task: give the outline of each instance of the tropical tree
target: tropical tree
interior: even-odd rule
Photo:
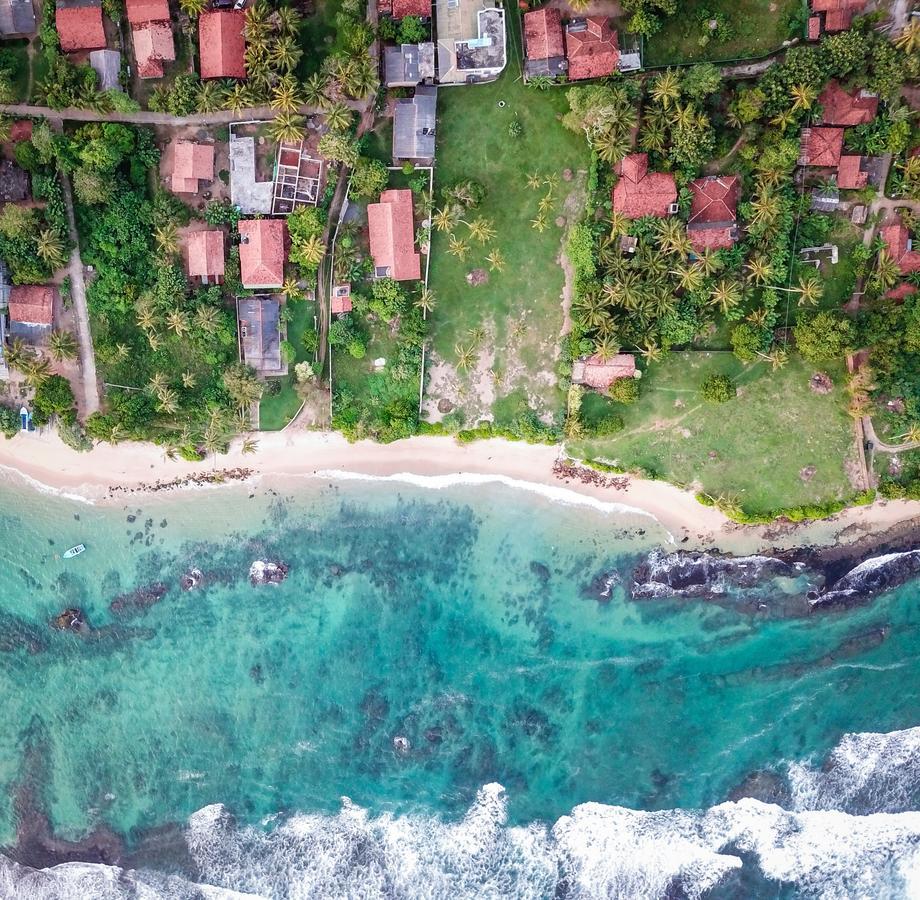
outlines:
[[[465,240],[459,239],[455,235],[450,235],[448,252],[462,261],[466,256],[469,250],[469,246]]]
[[[302,297],[298,280],[292,277],[287,277],[282,286],[282,293],[290,300],[294,300],[301,299]]]
[[[299,30],[302,19],[301,15],[292,7],[288,6],[284,6],[275,10],[274,15],[278,24],[278,29],[281,34],[287,36],[296,36]]]
[[[186,371],[182,373],[181,378],[183,386],[186,390],[192,390],[196,385],[197,379],[194,373],[190,371]]]
[[[56,228],[53,227],[40,231],[36,247],[37,254],[53,271],[65,265],[67,261],[64,238]]]
[[[727,315],[730,311],[740,303],[742,296],[742,292],[738,283],[727,279],[722,278],[713,286],[710,303],[719,308],[723,315]]]
[[[298,242],[295,249],[298,262],[309,267],[318,267],[325,254],[325,245],[321,237],[317,235],[312,235],[301,241]]]
[[[749,260],[746,266],[749,278],[758,284],[765,284],[770,280],[773,274],[773,266],[769,259],[763,255],[756,255]]]
[[[199,88],[197,99],[197,108],[200,113],[210,113],[215,112],[223,108],[225,97],[225,89],[219,82],[213,81],[205,81]]]
[[[476,351],[474,346],[464,347],[458,343],[454,349],[457,359],[457,368],[464,370],[468,370],[475,364],[477,357]]]
[[[73,334],[68,331],[53,331],[48,340],[48,350],[54,360],[59,361],[74,359],[77,355],[77,343]]]
[[[907,25],[894,40],[894,45],[907,54],[912,54],[920,50],[920,19],[912,16]]]
[[[295,68],[302,57],[303,51],[293,36],[286,35],[277,39],[274,43],[271,53],[271,62],[285,72],[289,72]]]
[[[542,178],[540,174],[536,172],[532,172],[526,176],[528,189],[537,190],[542,184]]]
[[[167,256],[173,256],[177,253],[179,248],[177,232],[175,225],[171,221],[159,226],[154,229],[154,239],[160,252]]]
[[[505,260],[500,250],[495,248],[487,255],[486,259],[489,264],[491,271],[496,271],[500,272],[504,270],[505,266]]]
[[[206,335],[211,335],[215,333],[220,325],[220,313],[218,309],[212,306],[203,305],[196,310],[194,317],[194,326],[197,330]]]
[[[483,244],[495,237],[496,232],[490,220],[484,217],[478,217],[468,223],[470,237],[481,244]]]
[[[7,346],[5,353],[6,360],[10,368],[19,371],[23,371],[23,366],[29,358],[34,355],[33,351],[26,344],[21,338],[14,337]]]
[[[815,88],[808,84],[804,84],[793,85],[788,89],[793,100],[792,110],[810,110],[818,95]]]
[[[191,18],[196,18],[208,8],[209,4],[209,0],[179,0],[179,8]]]
[[[323,108],[328,104],[328,100],[326,96],[326,92],[328,84],[326,78],[319,73],[314,73],[302,84],[302,93],[305,104],[311,107]]]
[[[459,220],[459,213],[453,206],[446,206],[434,212],[432,219],[432,223],[437,230],[443,232],[450,232],[455,228]]]
[[[435,304],[435,297],[431,290],[423,288],[413,305],[418,309],[426,316],[433,311]]]
[[[272,108],[277,109],[283,113],[292,114],[296,112],[300,105],[301,100],[297,86],[292,78],[285,76],[273,87],[270,103]]]
[[[546,217],[541,214],[531,221],[531,225],[539,234],[545,231],[547,227]]]
[[[282,112],[269,123],[269,132],[273,140],[279,143],[287,142],[296,143],[303,139],[306,123],[303,116]]]
[[[679,75],[670,68],[655,77],[649,91],[651,98],[665,109],[669,108],[679,100],[681,92]]]
[[[258,379],[254,370],[247,366],[240,364],[230,368],[224,373],[223,380],[225,389],[237,406],[247,407],[261,398],[263,391],[263,385]]]
[[[351,125],[352,117],[352,112],[344,103],[334,103],[329,106],[325,115],[325,121],[329,130],[336,132],[344,132],[348,131]]]
[[[897,262],[886,249],[882,249],[878,255],[874,275],[874,279],[878,286],[883,290],[887,290],[894,286],[900,276],[900,267]]]

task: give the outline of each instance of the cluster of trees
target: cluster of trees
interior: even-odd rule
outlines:
[[[297,266],[301,274],[310,284],[315,285],[318,268],[325,254],[326,249],[323,237],[326,226],[326,211],[320,207],[305,206],[297,209],[288,218],[288,232],[290,239],[289,260]]]
[[[391,18],[384,18],[378,23],[377,36],[384,41],[391,41],[401,44],[416,44],[429,40],[429,29],[417,16],[407,16],[398,21]]]

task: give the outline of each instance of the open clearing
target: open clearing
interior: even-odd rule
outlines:
[[[730,353],[674,352],[645,370],[639,402],[631,406],[612,404],[625,423],[625,430],[611,437],[573,442],[569,449],[573,454],[630,468],[641,467],[665,479],[716,495],[735,495],[748,512],[756,513],[849,497],[855,492],[846,474],[846,459],[854,448],[854,430],[846,409],[843,368],[838,364],[824,368],[835,384],[830,394],[822,396],[811,391],[808,381],[816,369],[793,355],[785,367],[773,373],[768,363],[742,364]],[[703,379],[713,373],[724,373],[735,379],[740,396],[724,404],[705,403],[697,391]],[[610,402],[596,395],[586,395],[583,412],[587,421]]]

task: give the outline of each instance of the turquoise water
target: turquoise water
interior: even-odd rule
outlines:
[[[28,768],[58,834],[73,839],[104,823],[135,843],[144,829],[189,819],[199,809],[220,802],[244,825],[265,826],[279,812],[338,814],[344,795],[371,815],[428,816],[447,822],[462,820],[485,784],[504,786],[510,824],[552,823],[587,801],[639,810],[705,809],[720,803],[754,770],[785,771],[790,762],[817,764],[849,732],[890,732],[920,724],[920,608],[911,584],[858,609],[789,620],[688,601],[631,601],[620,583],[605,604],[584,590],[598,574],[618,572],[626,582],[634,562],[667,538],[648,518],[560,504],[504,486],[455,487],[439,491],[369,482],[305,482],[270,490],[236,486],[176,497],[132,498],[106,509],[51,497],[11,484],[0,485],[4,536],[0,577],[0,684],[5,726],[0,732],[0,830],[5,844],[15,841],[13,789]],[[170,588],[160,603],[115,614],[108,607],[113,598],[158,581]],[[285,560],[291,573],[281,586],[250,586],[248,567],[257,558]],[[68,606],[82,607],[94,633],[77,635],[53,631],[48,620]],[[193,565],[205,572],[206,586],[182,593],[177,579]],[[80,540],[90,549],[66,562],[58,554]],[[888,627],[884,641],[863,648],[861,636]]]

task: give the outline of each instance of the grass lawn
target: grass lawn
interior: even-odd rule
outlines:
[[[659,66],[708,60],[717,61],[763,56],[779,48],[785,40],[801,33],[802,0],[688,0],[683,0],[678,13],[665,19],[661,30],[645,41],[644,62],[646,66]],[[705,33],[705,24],[698,18],[706,12],[723,16],[731,34],[728,40],[720,41],[714,37],[704,46],[700,46],[700,39]]]
[[[341,31],[336,29],[335,18],[341,8],[341,0],[318,0],[315,13],[304,18],[300,28],[300,44],[304,52],[296,71],[298,80],[303,80],[318,71],[324,59],[332,52],[343,49]]]
[[[836,265],[822,264],[821,273],[824,291],[820,307],[830,309],[838,309],[851,299],[855,286],[855,261],[852,254],[853,249],[863,241],[863,232],[844,218],[835,217],[835,223],[825,242],[838,245],[838,261]]]
[[[562,302],[564,275],[558,261],[565,229],[555,223],[558,216],[573,224],[580,218],[589,156],[585,139],[564,129],[556,119],[568,109],[563,88],[540,91],[524,86],[519,77],[519,69],[513,61],[498,82],[442,90],[439,94],[436,190],[472,178],[486,189],[485,201],[467,216],[491,219],[497,236],[482,245],[468,238],[466,225],[458,224],[454,235],[470,244],[465,260],[448,254],[449,236],[435,231],[429,285],[438,301],[431,320],[435,364],[426,383],[426,415],[434,420],[438,401],[447,398],[464,412],[468,424],[500,412],[509,414],[521,404],[498,402],[515,396],[541,414],[552,415],[562,410],[564,398],[555,386],[554,366],[563,319]],[[529,223],[539,215],[538,205],[549,187],[528,188],[527,173],[556,177],[551,206],[545,215],[546,229],[540,234]],[[479,362],[467,372],[457,370],[455,347],[477,345]],[[485,256],[497,249],[505,260],[504,271],[491,271]],[[466,282],[467,275],[478,268],[489,273],[487,282],[473,287]],[[509,35],[510,57],[515,60],[517,16],[511,11]],[[524,129],[521,138],[511,139],[508,128],[516,118]],[[470,334],[481,327],[486,333],[478,343]],[[564,169],[574,174],[571,182],[562,179]]]
[[[829,395],[819,396],[810,390],[808,382],[815,369],[794,355],[783,369],[773,372],[765,362],[745,366],[729,353],[674,353],[649,368],[641,382],[640,400],[632,406],[612,405],[625,422],[624,430],[610,437],[573,442],[568,449],[577,456],[601,460],[628,468],[641,467],[670,481],[715,495],[725,494],[737,497],[746,511],[756,513],[851,496],[854,492],[846,475],[844,461],[853,448],[854,432],[847,412],[842,365],[826,368],[836,387]],[[726,374],[735,379],[742,395],[724,404],[709,404],[700,399],[697,386],[711,373]],[[587,395],[583,410],[586,421],[600,416],[597,407],[610,401]],[[815,466],[814,474],[806,481],[799,474],[808,466]]]

